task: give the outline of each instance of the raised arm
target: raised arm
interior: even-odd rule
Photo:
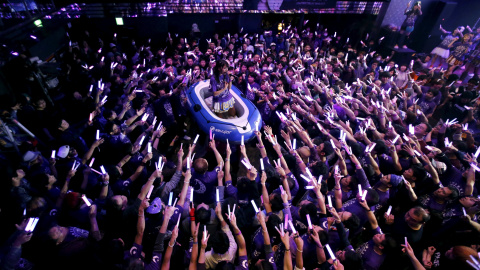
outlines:
[[[134,240],[135,244],[140,245],[142,244],[143,234],[144,236],[145,224],[145,219],[144,210],[149,207],[149,204],[148,199],[144,199],[139,207],[138,212],[137,228],[137,232]]]

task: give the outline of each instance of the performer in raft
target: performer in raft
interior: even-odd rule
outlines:
[[[215,64],[213,75],[210,79],[210,91],[213,92],[213,97],[212,106],[214,111],[218,117],[224,118],[235,117],[236,113],[234,106],[235,101],[230,91],[232,85],[232,81],[228,73],[228,69],[229,65],[225,60],[220,60]]]

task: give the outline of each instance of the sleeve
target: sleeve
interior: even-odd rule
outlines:
[[[358,180],[361,184],[363,189],[369,188],[371,187],[367,177],[363,168],[359,169],[356,169],[356,175]]]
[[[206,264],[204,263],[197,263],[197,270],[205,270],[206,268]]]
[[[22,247],[12,247],[14,246],[10,247],[8,251],[2,259],[1,257],[0,268],[0,269],[5,270],[12,270],[16,269],[16,266],[19,262],[21,258],[22,251]]]
[[[170,181],[166,183],[164,189],[163,189],[161,194],[161,198],[163,198],[169,194],[178,184],[181,178],[182,174],[182,172],[176,171],[174,175],[172,177]]]
[[[229,248],[227,252],[232,258],[234,258],[237,250],[237,245],[234,237],[228,225],[223,227],[222,226],[222,231],[226,234],[229,240]]]
[[[217,88],[217,83],[215,79],[215,76],[211,76],[210,79],[210,90],[211,92],[215,92],[218,91]]]
[[[232,181],[226,181],[225,186],[226,184],[226,193],[228,197],[237,198],[237,189],[234,185],[233,187]]]
[[[338,223],[335,223],[337,230],[341,243],[341,245],[342,249],[347,248],[349,245],[350,247],[350,242],[348,241],[347,234],[346,234],[344,226],[342,222]]]
[[[238,262],[239,260],[239,264],[240,265],[236,266],[235,270],[248,270],[248,257],[246,256],[240,256]]]
[[[267,260],[270,265],[271,265],[273,269],[277,269],[276,264],[274,262],[274,254],[271,245],[265,245],[266,260]]]

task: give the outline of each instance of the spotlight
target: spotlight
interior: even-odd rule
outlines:
[[[39,27],[43,27],[42,21],[39,19],[34,21],[35,26]]]
[[[116,20],[116,24],[119,25],[124,25],[123,20],[124,19],[120,17],[116,17],[115,20]]]

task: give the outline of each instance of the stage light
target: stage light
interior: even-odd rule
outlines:
[[[278,23],[278,29],[277,27],[278,31],[282,31],[283,29],[283,25],[284,27],[283,23]]]
[[[35,26],[39,27],[43,27],[42,21],[39,19],[34,21]]]
[[[124,25],[123,20],[124,19],[120,17],[116,17],[115,20],[116,20],[116,24],[119,25]]]

